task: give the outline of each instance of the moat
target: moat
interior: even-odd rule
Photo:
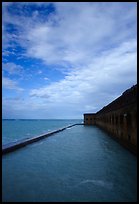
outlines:
[[[3,170],[2,186],[3,194],[3,202],[18,202],[28,201],[31,202],[46,202],[57,201],[61,202],[66,201],[77,202],[84,201],[91,202],[98,201],[102,202],[105,201],[118,202],[122,201],[133,202],[137,201],[137,157],[124,148],[99,128],[94,126],[86,126],[82,125],[80,126],[75,126],[48,138],[27,146],[9,154],[3,156],[2,166]]]

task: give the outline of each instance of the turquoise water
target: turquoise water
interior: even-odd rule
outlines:
[[[2,120],[2,143],[3,145],[9,143],[17,141],[24,138],[30,138],[30,137],[39,135],[65,126],[70,125],[68,124],[80,123],[83,121],[79,119],[77,120],[39,120],[25,120],[21,119],[23,120]]]
[[[135,156],[121,146],[100,129],[96,127],[86,126],[75,126],[45,139],[27,146],[21,149],[3,156],[2,161],[2,188],[3,202],[48,202],[56,201],[63,202],[84,202],[82,201],[91,202],[118,202],[122,201],[133,202],[137,201],[137,160]]]

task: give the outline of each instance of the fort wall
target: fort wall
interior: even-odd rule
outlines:
[[[136,85],[125,91],[122,95],[96,113],[88,113],[84,114],[84,125],[96,125],[100,127],[109,133],[109,135],[115,139],[130,150],[131,151],[136,154],[137,148],[137,85]]]

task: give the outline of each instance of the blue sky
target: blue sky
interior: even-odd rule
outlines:
[[[3,118],[27,118],[31,119],[36,118],[40,119],[51,118],[82,118],[84,112],[96,112],[122,94],[122,92],[129,88],[137,83],[137,3],[131,2],[63,2],[3,2],[2,5],[2,110]]]

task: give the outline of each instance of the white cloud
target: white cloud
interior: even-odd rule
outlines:
[[[61,104],[61,109],[63,106],[68,108],[73,105],[75,110],[80,105],[80,111],[86,110],[86,108],[91,107],[94,112],[100,109],[100,108],[113,100],[125,90],[126,86],[130,87],[131,86],[136,83],[136,43],[132,41],[127,43],[124,43],[118,48],[111,50],[112,52],[105,53],[100,57],[96,58],[93,63],[84,68],[80,69],[80,67],[73,71],[69,74],[62,80],[49,85],[39,89],[34,89],[31,91],[30,96],[40,98],[40,101],[46,99],[45,104],[53,105],[58,106],[56,105]],[[105,98],[105,100],[102,99]]]
[[[136,9],[131,5],[136,5],[129,3],[124,4],[120,3],[115,3],[115,4],[107,2],[103,3],[76,3],[63,3],[57,2],[59,3],[52,3],[55,7],[56,11],[52,14],[45,20],[45,16],[42,22],[37,10],[37,20],[31,17],[25,17],[21,11],[21,15],[11,15],[6,9],[4,17],[5,21],[15,25],[18,31],[18,39],[14,39],[24,48],[26,49],[26,56],[40,59],[47,63],[55,63],[62,64],[69,63],[73,65],[90,63],[95,56],[97,54],[106,47],[106,49],[111,46],[117,45],[117,43],[121,43],[123,40],[127,41],[127,38],[136,38],[136,23],[134,20],[136,17]],[[11,39],[13,39],[12,35]]]
[[[42,74],[42,70],[40,70],[39,69],[38,74]]]
[[[3,77],[2,80],[2,87],[6,89],[10,89],[18,91],[23,91],[24,89],[19,87],[17,82],[6,77]]]
[[[52,16],[49,22],[46,22],[42,24],[38,24],[27,32],[27,39],[29,40],[27,52],[30,56],[34,56],[41,59],[47,63],[58,63],[60,64],[65,62],[76,65],[77,64],[83,64],[90,63],[97,53],[104,49],[104,46],[108,47],[112,45],[116,45],[122,41],[127,39],[133,31],[129,28],[125,28],[127,21],[125,17],[121,16],[119,12],[114,16],[118,18],[115,18],[108,11],[111,7],[111,3],[106,5],[102,7],[102,11],[100,11],[99,7],[94,4],[86,3],[81,3],[71,4],[55,3],[57,15]],[[134,9],[129,9],[129,11],[125,10],[125,15],[129,12],[133,15]],[[54,26],[53,25],[54,18],[58,25]],[[116,11],[116,9],[112,7],[114,14]],[[106,7],[109,5],[109,9]],[[120,28],[120,33],[118,32]],[[117,16],[120,15],[120,18]]]
[[[44,76],[44,80],[49,80],[49,78],[45,77]]]
[[[17,65],[17,64],[10,62],[12,63],[3,63],[2,66],[3,71],[5,71],[12,75],[21,75],[23,71],[23,67],[21,65]]]
[[[24,54],[20,54],[24,57],[39,59],[45,64],[56,65],[50,67],[57,67],[57,65],[62,65],[57,68],[63,72],[63,65],[66,76],[61,80],[42,87],[31,90],[28,100],[17,102],[11,100],[11,110],[15,110],[32,114],[38,113],[42,118],[61,116],[59,117],[70,116],[76,116],[80,117],[84,112],[95,112],[120,95],[126,89],[131,87],[136,81],[137,70],[136,42],[136,3],[105,2],[103,3],[84,2],[78,3],[73,2],[67,3],[57,2],[53,4],[56,11],[47,16],[40,14],[39,9],[27,16],[22,8],[29,5],[28,3],[20,4],[20,15],[15,13],[11,14],[7,8],[12,4],[7,3],[3,9],[3,46],[5,49],[5,54],[9,54],[6,48],[18,45],[24,49]],[[7,78],[3,78],[3,86],[9,89],[21,90],[16,82]],[[11,63],[7,63],[4,67],[4,70],[12,74],[19,68],[19,73],[21,67],[15,66]],[[11,34],[7,29],[8,22],[16,28],[15,34]],[[41,74],[42,72],[39,67],[35,73]],[[46,5],[46,13],[47,5],[43,2],[37,5],[42,6]],[[4,105],[9,104],[5,100]],[[44,81],[48,78],[43,76]]]

